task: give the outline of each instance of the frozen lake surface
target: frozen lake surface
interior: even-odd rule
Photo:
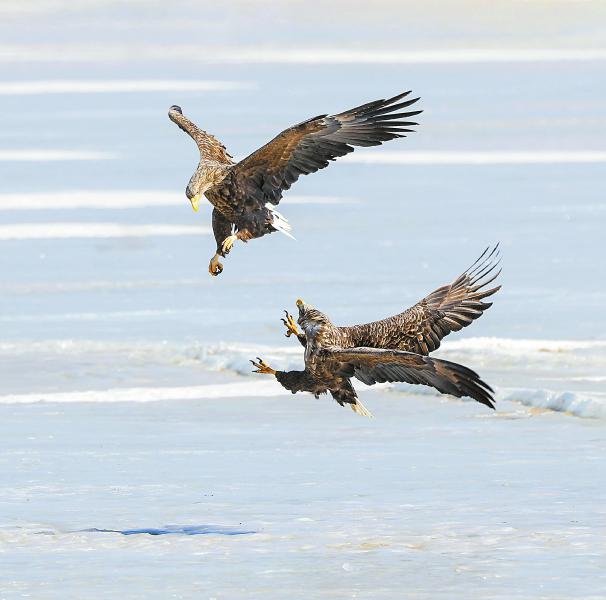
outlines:
[[[250,398],[134,404],[11,405],[3,410],[2,497],[3,526],[0,535],[3,549],[4,597],[55,598],[58,589],[67,597],[102,597],[125,590],[130,598],[265,597],[389,598],[401,593],[414,598],[464,598],[470,593],[483,598],[600,598],[606,583],[602,562],[606,511],[598,496],[603,478],[604,437],[602,422],[522,409],[516,404],[501,401],[497,414],[470,403],[419,396],[372,392],[364,395],[376,418],[368,421],[323,401],[307,397]],[[210,534],[123,535],[117,531],[167,527],[173,531],[185,526],[210,526]],[[116,530],[112,532],[80,531],[92,528]]]
[[[356,1],[283,7],[268,37],[268,15],[276,16],[277,2],[208,5],[182,0],[166,3],[42,2],[2,2],[0,29],[0,382],[0,551],[2,555],[0,600],[19,598],[367,598],[604,599],[606,392],[606,271],[604,178],[606,170],[605,8],[598,2],[559,2],[557,11],[540,2],[480,4],[384,2],[370,10]],[[287,394],[275,381],[251,374],[248,359],[260,355],[278,369],[302,366],[301,348],[283,337],[282,314],[300,296],[345,325],[393,315],[454,278],[485,249],[499,240],[504,268],[494,306],[476,324],[446,340],[438,355],[476,369],[496,390],[498,411],[402,385],[359,391],[376,418],[366,421],[325,398]],[[234,248],[219,280],[208,277],[207,264],[214,251],[208,205],[194,215],[183,192],[197,161],[196,147],[165,115],[175,102],[240,158],[303,118],[347,108],[406,89],[423,96],[419,127],[408,138],[356,153],[293,186],[280,207],[293,226],[297,242],[275,235]]]

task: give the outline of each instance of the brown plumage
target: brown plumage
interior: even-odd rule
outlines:
[[[368,346],[397,349],[427,355],[440,347],[442,339],[453,331],[458,331],[482,315],[493,303],[482,301],[500,290],[500,286],[490,288],[486,287],[498,277],[499,252],[498,245],[493,249],[488,249],[463,273],[452,283],[439,288],[413,306],[401,313],[383,320],[355,326],[342,328],[348,337],[355,342],[355,346]]]
[[[293,392],[307,391],[317,395],[329,392],[340,405],[348,404],[358,413],[368,415],[368,411],[362,406],[351,383],[352,376],[368,385],[386,382],[405,382],[433,387],[442,393],[460,397],[467,396],[491,408],[495,408],[491,388],[472,370],[453,362],[430,358],[428,354],[438,348],[443,337],[468,325],[493,304],[484,300],[497,292],[501,286],[488,287],[499,275],[498,267],[500,260],[498,246],[491,250],[487,249],[473,265],[448,285],[439,288],[409,309],[390,318],[362,325],[339,327],[333,325],[328,316],[300,300],[296,301],[299,311],[298,323],[304,331],[299,331],[293,317],[287,313],[283,321],[287,328],[287,338],[294,334],[305,348],[305,371],[274,371],[260,359],[253,363],[259,373],[274,374],[283,387]]]
[[[273,207],[279,203],[284,192],[302,175],[313,173],[329,165],[332,161],[353,151],[355,146],[375,146],[392,139],[405,136],[418,123],[408,120],[423,111],[399,112],[414,104],[419,98],[404,100],[411,92],[406,92],[385,100],[377,100],[335,115],[320,115],[289,128],[237,164],[217,139],[199,128],[183,114],[180,106],[171,106],[168,117],[194,139],[200,152],[200,162],[186,189],[186,194],[196,210],[200,198],[203,194],[214,206],[213,223],[217,249],[209,267],[211,275],[217,275],[223,270],[219,258],[228,254],[236,239],[247,241],[278,230],[290,236],[290,224]]]

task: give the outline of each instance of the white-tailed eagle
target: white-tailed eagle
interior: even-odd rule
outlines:
[[[179,105],[169,108],[169,118],[194,139],[200,152],[200,162],[186,189],[186,194],[197,212],[201,196],[205,196],[214,207],[212,215],[212,226],[217,245],[216,252],[210,262],[209,271],[214,277],[224,269],[219,259],[227,255],[237,239],[247,242],[278,230],[289,236],[291,229],[289,223],[274,207],[279,204],[284,192],[302,175],[313,173],[329,165],[330,161],[352,152],[355,146],[375,146],[393,138],[405,137],[417,123],[409,119],[423,111],[406,111],[418,98],[408,99],[409,91],[388,99],[374,101],[335,115],[320,115],[288,128],[268,143],[237,163],[215,137],[200,129],[183,114]]]
[[[296,300],[299,313],[298,322],[304,332],[300,332],[292,316],[286,311],[286,318],[282,319],[287,328],[286,336],[295,335],[305,349],[305,369],[301,371],[275,371],[260,358],[252,362],[257,372],[274,375],[282,386],[294,393],[301,391],[312,392],[316,397],[328,391],[341,406],[348,404],[356,413],[371,416],[359,400],[351,382],[352,377],[368,385],[387,382],[404,382],[429,386],[442,393],[460,397],[468,396],[490,408],[494,408],[493,390],[471,369],[453,362],[428,357],[429,353],[437,349],[444,337],[469,325],[491,306],[485,299],[496,293],[501,287],[488,287],[498,276],[499,255],[498,246],[491,250],[487,249],[475,263],[450,284],[439,288],[404,312],[380,321],[346,327],[335,326],[325,314],[301,300]]]

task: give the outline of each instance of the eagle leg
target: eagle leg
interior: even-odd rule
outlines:
[[[286,318],[281,319],[287,329],[285,336],[290,337],[293,333],[303,347],[306,347],[307,343],[307,339],[305,334],[300,332],[294,319],[292,315],[289,314],[287,310],[284,311]]]
[[[299,338],[300,332],[295,321],[293,315],[289,314],[287,310],[284,310],[285,318],[280,319],[286,327],[287,331],[285,335],[287,337],[289,337],[294,334],[294,335]]]
[[[209,266],[209,273],[213,276],[218,276],[223,270],[223,266],[219,259],[219,254],[215,254],[211,260]]]
[[[224,239],[222,243],[221,248],[221,252],[223,256],[226,256],[231,250],[235,242],[235,241],[239,239],[237,235],[231,235]]]
[[[265,374],[275,375],[277,372],[268,365],[259,357],[257,357],[256,362],[250,359],[250,361],[255,368],[254,373],[258,373]]]

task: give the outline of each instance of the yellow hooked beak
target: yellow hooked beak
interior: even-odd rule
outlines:
[[[193,196],[190,201],[193,209],[196,213],[197,211],[198,213],[199,207],[200,194]]]
[[[303,300],[299,298],[299,299],[296,300],[296,306],[300,308],[304,304]]]

